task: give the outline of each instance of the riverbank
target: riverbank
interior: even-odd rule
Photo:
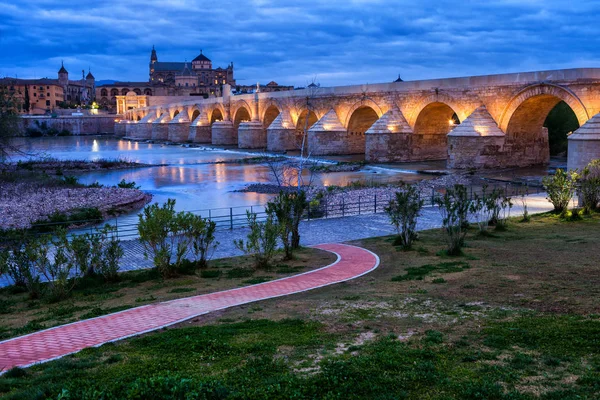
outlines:
[[[85,219],[92,217],[104,219],[113,216],[138,209],[142,207],[151,200],[152,196],[140,190],[111,187],[64,187],[43,185],[31,183],[20,183],[0,182],[0,229],[20,229],[29,228],[34,224],[38,224],[46,222],[58,222],[54,220],[68,218],[74,215],[81,215]],[[80,218],[71,218],[71,220],[77,220]]]
[[[92,171],[125,169],[147,167],[152,165],[119,159],[111,160],[102,159],[96,161],[74,160],[61,160],[46,158],[2,164],[0,171],[0,229],[26,229],[38,224],[55,223],[77,226],[86,225],[80,221],[93,220],[97,221],[139,209],[151,200],[152,196],[135,188],[135,184],[125,182],[123,187],[106,187],[96,184],[82,185],[74,174]]]

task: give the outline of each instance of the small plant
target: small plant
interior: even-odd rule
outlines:
[[[396,229],[398,236],[394,243],[401,245],[403,249],[407,250],[411,248],[413,242],[417,237],[416,229],[417,219],[423,206],[424,202],[420,197],[420,192],[414,185],[407,185],[404,190],[396,192],[395,199],[390,201],[389,205],[385,207],[385,211],[388,215],[392,224]]]
[[[447,189],[444,195],[436,198],[435,202],[439,207],[441,213],[443,226],[447,234],[447,240],[448,244],[447,251],[447,255],[461,255],[461,250],[464,245],[464,239],[466,235],[468,223],[467,217],[470,205],[465,186],[456,184],[453,188]]]
[[[285,259],[291,259],[293,256],[293,250],[299,248],[300,244],[299,226],[302,216],[308,205],[305,192],[301,190],[298,192],[287,192],[281,191],[275,199],[267,204],[266,213],[274,216],[279,226],[280,236],[285,252]]]
[[[584,169],[581,174],[577,191],[579,196],[581,205],[585,214],[589,214],[597,210],[600,202],[600,159],[591,161]]]
[[[269,267],[271,261],[277,249],[277,241],[280,235],[281,226],[277,223],[274,214],[268,214],[266,220],[262,222],[257,221],[257,217],[255,213],[247,212],[247,216],[250,232],[247,236],[247,240],[235,240],[234,243],[236,247],[245,253],[254,255],[255,263],[255,268],[265,268]]]
[[[151,255],[155,267],[164,279],[173,276],[178,268],[187,250],[188,243],[184,240],[177,240],[176,235],[180,233],[180,223],[177,212],[175,210],[175,199],[168,199],[168,201],[161,206],[157,203],[145,207],[142,213],[138,214],[139,219],[138,228],[140,239],[145,249],[145,255],[148,259]],[[171,263],[172,253],[175,249],[175,256],[176,260],[174,264]]]
[[[529,216],[527,201],[527,196],[523,193],[520,198],[520,200],[522,207],[522,217],[521,222],[530,222],[531,218],[530,214]]]
[[[140,186],[137,186],[135,181],[133,181],[129,182],[124,179],[122,179],[117,185],[118,188],[133,189],[140,189]]]
[[[570,171],[566,172],[561,169],[557,169],[555,175],[546,177],[541,180],[547,193],[547,200],[553,204],[555,213],[562,215],[567,211],[569,204],[575,193],[577,183],[579,176],[577,171]]]
[[[190,248],[198,267],[203,269],[207,267],[210,256],[219,243],[215,239],[216,222],[215,222],[190,213],[185,213],[188,214],[187,218],[180,217],[185,224],[182,228],[183,235],[186,236],[190,244]]]

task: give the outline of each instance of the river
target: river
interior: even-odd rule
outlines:
[[[39,156],[46,156],[62,159],[94,160],[103,159],[122,159],[149,164],[162,164],[158,166],[120,170],[78,173],[79,181],[86,184],[97,182],[107,186],[116,185],[120,180],[133,181],[143,190],[153,195],[153,202],[164,202],[170,198],[176,199],[176,209],[188,211],[237,207],[265,204],[272,195],[243,192],[238,192],[251,183],[267,183],[271,181],[267,167],[255,164],[229,163],[213,163],[218,161],[235,160],[257,156],[257,152],[248,152],[235,149],[219,149],[129,141],[107,136],[69,136],[65,137],[33,138],[20,138],[14,142],[24,151]],[[365,182],[414,181],[432,177],[396,167],[372,166],[359,171],[317,174],[313,182],[317,185],[345,185],[353,181]],[[135,222],[136,212],[118,218],[124,222]],[[352,156],[330,158],[336,161],[343,160],[353,160]],[[433,164],[425,167],[436,168],[440,166]]]

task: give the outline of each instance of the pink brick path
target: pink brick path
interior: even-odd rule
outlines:
[[[143,306],[108,315],[56,327],[0,342],[0,371],[5,371],[16,366],[24,367],[58,358],[81,350],[87,347],[95,346],[166,327],[210,312],[261,300],[297,293],[353,279],[369,272],[378,266],[379,258],[373,253],[362,248],[341,244],[324,244],[313,247],[333,252],[338,255],[338,260],[328,266],[306,273],[246,287]]]

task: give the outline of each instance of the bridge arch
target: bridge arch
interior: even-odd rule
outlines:
[[[436,93],[422,99],[412,110],[412,112],[405,113],[401,106],[400,108],[407,119],[408,124],[414,129],[416,126],[417,121],[422,115],[423,110],[433,103],[441,103],[446,105],[452,109],[457,115],[460,121],[464,120],[472,110],[466,113],[461,108],[456,100],[451,96],[445,93]],[[472,109],[478,108],[476,107]]]
[[[195,121],[197,117],[199,117],[201,113],[199,108],[197,107],[192,107],[190,110],[190,121]]]
[[[249,103],[244,100],[237,100],[236,102],[231,104],[231,110],[230,114],[232,118],[232,119],[235,123],[235,117],[240,109],[244,108],[247,112],[249,115],[248,121],[252,119],[252,112],[253,108],[251,107]]]
[[[355,114],[357,110],[363,114],[369,111],[365,110],[371,110],[377,115],[377,119],[381,117],[385,112],[376,102],[369,98],[365,98],[353,104],[348,110],[344,121],[344,125],[350,133],[350,124],[353,118],[356,120],[357,116]]]
[[[237,108],[233,114],[233,121],[234,131],[238,132],[237,131],[238,127],[239,127],[240,123],[244,122],[251,121],[251,114],[249,109],[242,105]]]
[[[281,110],[275,103],[271,103],[268,107],[266,107],[262,115],[262,116],[261,120],[264,128],[268,128],[281,112]]]
[[[215,121],[220,121],[224,120],[225,112],[224,107],[221,105],[223,104],[215,103],[212,108],[208,109],[207,111],[211,126]]]
[[[296,124],[296,134],[300,136],[304,133],[305,126],[308,131],[318,120],[319,118],[315,112],[311,110],[305,109],[299,113]]]
[[[381,110],[376,110],[370,105],[361,105],[361,106],[354,108],[353,112],[348,114],[346,125],[348,133],[352,135],[364,135],[367,130],[381,117]]]
[[[528,86],[516,93],[508,103],[503,112],[501,117],[499,126],[505,133],[509,134],[509,127],[514,130],[517,123],[523,123],[526,121],[519,121],[524,118],[523,113],[532,113],[534,116],[533,121],[523,126],[526,130],[527,128],[541,126],[548,114],[560,101],[564,101],[574,112],[580,125],[583,125],[590,117],[586,108],[580,99],[573,92],[566,88],[558,85],[546,83],[541,83]]]

